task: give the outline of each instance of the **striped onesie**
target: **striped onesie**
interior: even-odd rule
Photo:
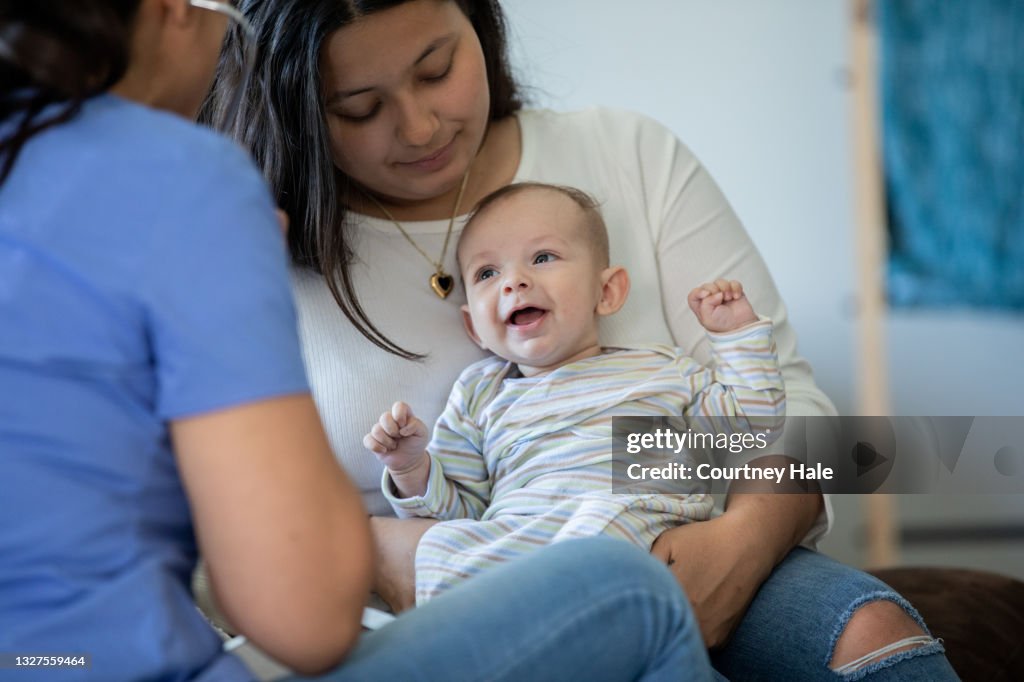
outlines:
[[[660,532],[686,522],[708,519],[714,503],[709,495],[613,494],[611,482],[611,416],[781,416],[784,412],[784,389],[773,342],[771,321],[763,320],[731,333],[710,334],[715,369],[703,367],[677,348],[661,345],[606,349],[603,354],[570,363],[540,377],[521,378],[514,364],[493,356],[469,366],[457,380],[427,450],[432,461],[425,495],[399,499],[386,469],[382,483],[384,494],[400,517],[426,517],[440,519],[420,540],[415,558],[417,603],[422,603],[490,566],[515,558],[540,546],[570,538],[601,535],[623,538],[648,550]]]

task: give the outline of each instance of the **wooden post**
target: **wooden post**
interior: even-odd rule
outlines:
[[[885,297],[883,282],[883,266],[886,256],[886,221],[883,177],[880,149],[877,61],[877,29],[871,0],[850,0],[852,12],[851,34],[853,103],[852,122],[854,151],[856,250],[860,293],[858,311],[858,412],[868,416],[890,414],[884,329]],[[874,494],[865,497],[866,524],[868,533],[868,565],[877,566],[893,565],[897,560],[897,533],[895,500],[889,495]]]

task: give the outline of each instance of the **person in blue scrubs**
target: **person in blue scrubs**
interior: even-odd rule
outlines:
[[[574,540],[509,564],[365,637],[359,620],[371,579],[373,556],[367,519],[357,493],[333,457],[310,396],[299,350],[284,241],[269,190],[247,155],[233,143],[191,123],[210,85],[233,7],[211,0],[52,0],[4,3],[0,12],[0,680],[246,680],[252,673],[221,642],[193,604],[188,581],[201,551],[219,602],[240,633],[296,672],[334,679],[710,679],[708,658],[686,599],[665,567],[623,542]],[[41,656],[58,657],[64,669],[46,671]]]

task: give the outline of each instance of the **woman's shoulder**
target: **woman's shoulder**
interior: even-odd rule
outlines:
[[[105,183],[112,187],[119,185],[122,195],[133,197],[139,201],[152,201],[154,214],[175,216],[183,213],[190,216],[197,230],[206,229],[199,219],[203,216],[242,214],[249,215],[249,207],[255,207],[271,216],[273,206],[268,186],[249,153],[234,141],[209,128],[171,113],[153,109],[111,96],[97,103],[97,110],[82,123],[95,131],[95,135],[77,135],[89,139],[80,157],[85,167],[98,167],[118,183]]]
[[[599,168],[632,174],[660,166],[659,159],[679,161],[680,155],[689,159],[694,155],[677,137],[673,131],[652,117],[633,111],[602,107],[596,107],[575,111],[556,111],[548,109],[529,109],[518,113],[523,143],[523,168],[528,172],[544,172],[543,167],[549,164],[570,164],[575,168],[588,167],[592,173]]]
[[[210,214],[210,206],[240,206],[259,201],[270,206],[269,189],[247,152],[233,142],[178,115],[154,109],[110,93],[87,99],[80,111],[66,122],[46,128],[27,142],[3,188],[7,196],[15,197],[27,216],[33,213],[32,206],[50,206],[49,216],[82,214],[84,206],[107,206],[112,220],[121,215],[128,231],[133,224],[168,225],[168,229],[178,230],[194,221],[194,215]],[[42,178],[60,178],[61,192],[54,194],[52,183],[38,181]],[[52,115],[49,110],[43,112],[43,120]],[[59,114],[58,105],[53,105],[53,114]]]
[[[612,137],[627,137],[638,134],[659,134],[676,137],[667,127],[655,119],[645,114],[629,110],[605,107],[593,107],[584,109],[571,111],[559,111],[543,108],[522,110],[518,115],[521,126],[531,131],[560,135],[577,135],[582,136],[596,132]]]
[[[78,242],[119,242],[126,253],[133,249],[137,259],[161,267],[193,260],[200,249],[248,253],[281,241],[270,191],[249,155],[233,142],[176,115],[152,109],[109,93],[90,99],[72,120],[46,129],[27,143],[3,189],[12,199],[7,207],[25,223],[32,220],[37,238],[55,235],[71,220],[75,224]],[[60,192],[54,192],[52,183],[39,181],[44,178],[60,178]],[[37,206],[47,206],[46,212],[37,211]]]
[[[240,180],[258,175],[248,154],[237,144],[212,130],[172,113],[151,108],[111,94],[105,94],[88,101],[80,115],[66,126],[57,126],[52,142],[84,161],[91,159],[93,164],[105,166],[109,172],[130,175],[142,167],[149,175],[176,176],[180,183],[193,177],[196,183],[227,174]]]

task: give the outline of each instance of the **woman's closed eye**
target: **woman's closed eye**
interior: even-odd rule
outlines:
[[[450,49],[442,49],[434,50],[419,64],[418,77],[421,82],[428,83],[435,83],[443,81],[451,74],[455,61],[457,45],[452,45]]]
[[[344,120],[355,123],[366,122],[374,118],[381,108],[381,104],[379,100],[370,108],[360,112],[336,111],[335,114]]]
[[[350,111],[339,111],[335,113],[345,120],[354,123],[367,122],[374,118],[380,110],[382,105],[378,100],[373,106],[363,111],[354,112]],[[453,61],[449,61],[442,71],[433,75],[424,75],[420,77],[421,81],[428,84],[444,82],[452,72]]]
[[[444,81],[451,73],[454,60],[450,60],[442,71],[431,74],[426,74],[420,77],[423,82],[430,83],[434,83]]]

